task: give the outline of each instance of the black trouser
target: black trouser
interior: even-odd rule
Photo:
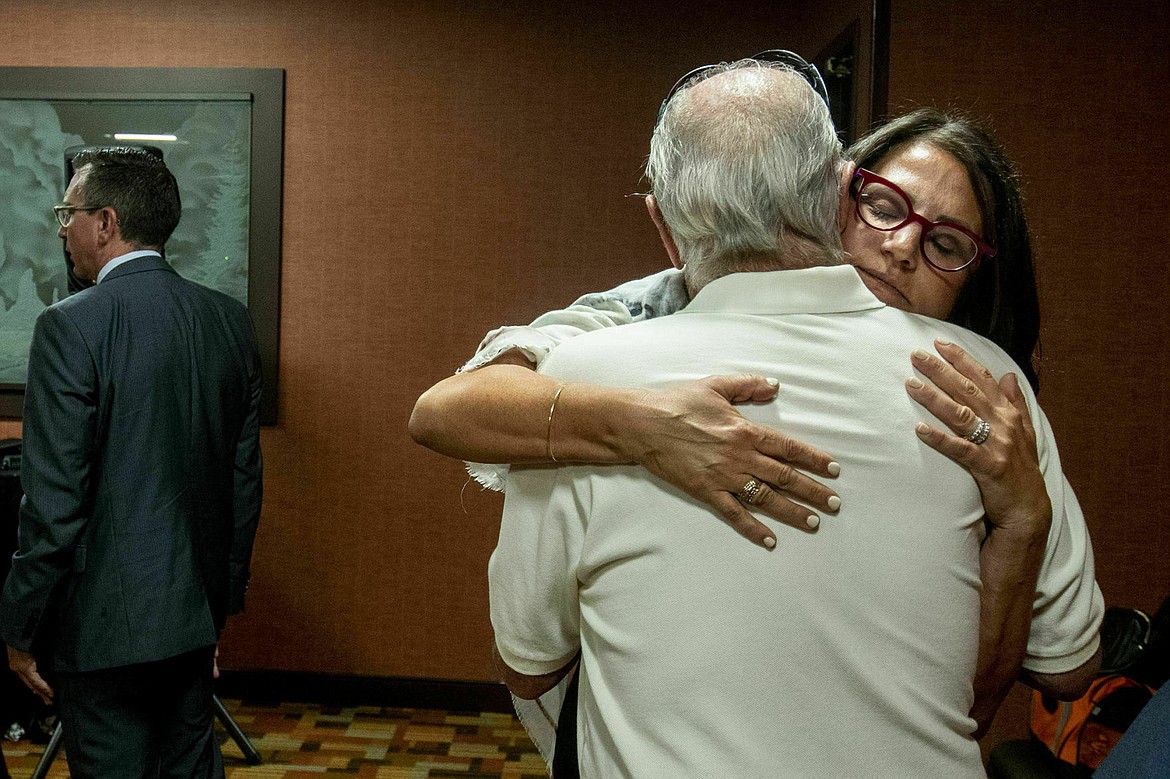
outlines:
[[[63,729],[62,735],[71,775],[75,779],[133,779],[163,777],[178,779],[222,779],[225,773],[213,725],[212,688],[213,647],[208,647],[161,661],[81,673],[56,674],[54,681]]]
[[[577,719],[579,678],[582,669],[578,666],[566,689],[565,695],[558,719],[552,769],[552,774],[555,779],[577,779],[580,775],[577,748]]]

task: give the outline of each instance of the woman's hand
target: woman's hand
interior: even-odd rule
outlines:
[[[1035,430],[1015,373],[996,381],[986,368],[953,343],[935,341],[940,358],[918,350],[911,357],[913,365],[936,387],[912,378],[907,381],[908,393],[953,431],[948,432],[920,423],[916,432],[924,442],[969,470],[980,488],[986,515],[992,526],[980,553],[981,594],[979,648],[974,685],[974,703],[970,713],[977,723],[976,739],[984,735],[1007,692],[1018,678],[1044,691],[1049,687],[1041,675],[1021,672],[1031,631],[1032,609],[1037,581],[1046,551],[1047,538],[1052,519],[1052,508],[1038,460]],[[979,444],[965,438],[977,430],[981,419],[989,425],[986,439]]]
[[[1035,433],[1027,406],[1014,372],[997,381],[985,367],[956,345],[941,340],[934,342],[941,358],[918,350],[911,357],[912,363],[934,386],[911,377],[906,383],[909,395],[937,417],[951,432],[922,424],[918,424],[916,432],[925,443],[969,470],[979,486],[987,516],[994,529],[1018,531],[1022,534],[1042,533],[1046,537],[1051,518],[1051,506],[1038,461]],[[974,433],[981,419],[990,425],[988,437],[979,445],[963,437]]]
[[[770,428],[749,421],[738,413],[732,403],[771,401],[779,390],[775,381],[749,375],[708,377],[664,390],[645,392],[637,415],[630,420],[627,455],[659,477],[714,508],[729,525],[746,538],[769,549],[776,545],[775,534],[751,514],[753,509],[801,530],[815,530],[821,518],[807,506],[835,514],[841,501],[833,491],[796,469],[826,477],[836,477],[840,469],[829,455]],[[759,486],[749,501],[743,488],[753,479]]]

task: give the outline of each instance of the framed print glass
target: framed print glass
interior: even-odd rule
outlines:
[[[0,417],[19,417],[33,325],[40,311],[74,291],[51,208],[62,199],[72,151],[82,145],[145,144],[159,148],[178,182],[183,206],[180,224],[166,246],[166,258],[182,276],[228,294],[248,306],[255,324],[264,371],[263,423],[275,424],[279,331],[279,287],[284,71],[276,69],[0,68]]]

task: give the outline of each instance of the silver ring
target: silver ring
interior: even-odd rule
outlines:
[[[755,479],[751,477],[736,494],[737,499],[747,504],[753,505],[755,500],[761,489],[761,484]]]
[[[963,436],[963,438],[977,445],[983,444],[988,438],[990,433],[991,427],[989,423],[981,418],[979,418],[978,425],[970,434]]]

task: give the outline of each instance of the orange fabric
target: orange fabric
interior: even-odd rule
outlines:
[[[1093,769],[1097,768],[1122,735],[1114,729],[1088,720],[1099,704],[1115,690],[1136,687],[1151,690],[1146,685],[1125,676],[1103,676],[1094,681],[1085,695],[1072,702],[1056,702],[1055,709],[1051,710],[1045,705],[1044,698],[1039,692],[1033,692],[1031,730],[1060,760],[1072,764],[1081,764]]]

